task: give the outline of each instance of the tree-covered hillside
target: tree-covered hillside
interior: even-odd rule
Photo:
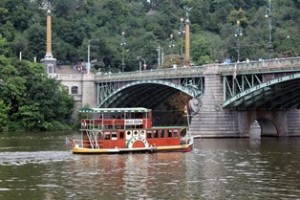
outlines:
[[[169,60],[171,52],[179,65],[183,44],[183,38],[178,33],[181,23],[180,18],[185,17],[185,6],[192,8],[190,13],[191,29],[191,53],[192,61],[198,65],[217,61],[222,62],[227,58],[237,61],[237,39],[239,39],[240,60],[251,59],[265,59],[271,57],[296,56],[300,55],[300,0],[294,0],[189,0],[48,0],[0,0],[0,53],[8,57],[18,57],[21,50],[24,59],[33,60],[34,56],[39,60],[45,56],[45,37],[46,9],[49,4],[51,5],[53,30],[53,56],[58,59],[59,63],[70,64],[76,63],[80,59],[87,60],[87,47],[89,39],[99,39],[91,41],[91,59],[97,59],[100,66],[111,67],[121,69],[122,53],[122,32],[124,32],[125,42],[124,60],[126,64],[125,71],[136,70],[140,64],[136,57],[140,56],[148,63],[148,68],[157,67],[157,48],[160,44],[165,56],[165,65],[170,65]],[[175,47],[170,48],[170,37],[173,33]],[[237,21],[240,21],[239,34],[237,34]]]

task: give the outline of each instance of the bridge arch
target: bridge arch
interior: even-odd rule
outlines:
[[[263,117],[260,117],[256,119],[257,122],[259,126],[260,132],[260,136],[277,136],[279,135],[276,125],[271,119]]]
[[[191,97],[197,96],[201,94],[201,90],[196,90],[192,88],[186,87],[179,84],[167,81],[159,80],[142,80],[140,81],[136,81],[126,84],[114,91],[105,98],[98,106],[101,107],[108,107],[112,106],[117,107],[125,107],[140,106],[150,108],[154,108],[160,103],[164,101],[171,96],[179,92],[180,92]]]
[[[255,109],[261,107],[267,108],[270,110],[283,110],[291,108],[295,108],[300,109],[300,96],[298,91],[300,90],[300,73],[295,73],[297,74],[292,74],[280,77],[270,80],[264,82],[260,84],[256,85],[251,88],[247,89],[240,93],[230,98],[223,102],[223,108],[249,109]]]

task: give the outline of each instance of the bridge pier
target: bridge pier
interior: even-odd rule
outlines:
[[[291,136],[300,136],[300,110],[292,110],[287,112],[287,119],[288,131],[288,135]]]
[[[261,136],[273,136],[277,137],[284,136],[300,136],[300,110],[282,111],[262,111],[258,110],[250,111],[244,111],[226,110],[222,109],[223,97],[222,77],[217,74],[218,66],[209,66],[205,72],[205,93],[199,98],[197,103],[193,106],[193,102],[198,100],[193,98],[190,102],[190,106],[195,112],[192,116],[189,131],[195,137],[203,138],[234,137],[249,137],[250,128],[254,121],[257,120],[261,128]],[[196,104],[198,107],[194,108]]]
[[[243,137],[247,135],[241,135],[238,126],[238,115],[236,111],[224,110],[222,108],[223,96],[222,77],[217,74],[218,66],[211,66],[206,68],[205,75],[205,92],[200,98],[198,105],[202,104],[198,108],[196,113],[192,117],[189,129],[190,133],[195,137]]]
[[[95,107],[97,105],[96,102],[96,92],[95,94],[96,89],[96,85],[94,81],[94,78],[92,74],[84,74],[83,77],[82,84],[81,89],[82,87],[82,107],[87,105],[91,107]]]
[[[259,124],[261,129],[261,136],[288,136],[287,116],[287,112],[283,111],[246,111],[242,112],[238,112],[239,130],[243,135],[248,135],[249,137],[250,127],[256,119]]]

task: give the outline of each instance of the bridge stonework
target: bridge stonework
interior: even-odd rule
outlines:
[[[190,124],[189,130],[191,134],[195,137],[236,137],[241,136],[238,127],[238,113],[234,111],[227,110],[223,110],[221,106],[223,101],[222,77],[217,74],[218,66],[211,66],[207,67],[204,73],[205,75],[205,91],[201,98],[201,105],[197,113],[193,115]]]
[[[223,92],[222,77],[218,73],[218,66],[211,66],[205,69],[205,91],[200,100],[201,105],[196,113],[194,113],[191,119],[189,130],[192,135],[197,138],[202,138],[233,137],[249,137],[250,127],[256,119],[261,128],[261,136],[300,136],[300,113],[298,110],[276,111],[262,111],[258,110],[248,111],[239,111],[227,109],[222,109],[223,97]]]
[[[95,90],[96,92],[96,86],[93,74],[87,74],[82,76],[82,102],[83,106],[95,107],[96,105],[96,95]]]

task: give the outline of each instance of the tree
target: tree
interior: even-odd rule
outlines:
[[[21,52],[23,53],[23,57],[29,59],[30,59],[30,58],[26,56],[26,54],[28,51],[28,42],[25,37],[24,37],[20,34],[16,34],[15,38],[14,39],[11,43],[11,48],[14,55],[19,55],[20,51]],[[24,55],[25,52],[25,56]]]
[[[0,124],[8,121],[10,125],[9,129],[44,130],[56,129],[58,127],[63,127],[62,124],[66,123],[72,111],[74,101],[63,88],[61,84],[54,79],[50,79],[46,74],[43,65],[27,61],[13,60],[0,55],[0,100],[1,98],[0,107]]]
[[[45,30],[46,32],[46,27],[44,27],[38,24],[34,24],[28,28],[25,33],[25,37],[27,38],[28,44],[28,49],[30,49],[30,53],[29,56],[30,58],[37,57],[37,61],[38,60],[42,59],[45,55],[45,46],[46,42],[45,41],[46,35]]]
[[[0,55],[7,55],[9,51],[8,46],[7,40],[5,38],[4,39],[0,33]]]
[[[0,131],[2,131],[6,129],[7,127],[7,125],[9,121],[8,114],[8,110],[9,112],[10,107],[4,103],[4,101],[0,99]],[[0,85],[0,89],[1,91],[1,87]]]
[[[216,35],[210,34],[206,32],[202,32],[201,34],[194,35],[193,37],[192,52],[191,56],[193,60],[193,62],[199,65],[215,62],[215,60],[219,59],[223,59],[217,56],[221,54],[213,49],[221,44],[221,39]]]

